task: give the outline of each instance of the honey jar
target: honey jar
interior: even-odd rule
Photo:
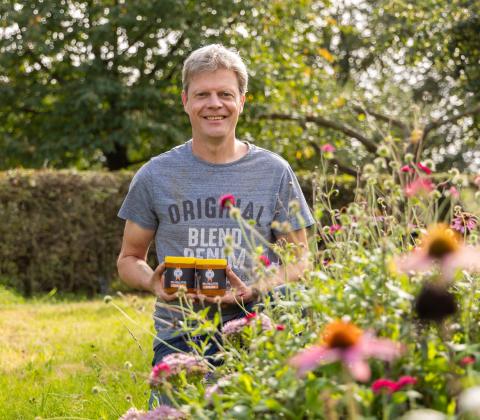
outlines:
[[[196,259],[192,257],[186,257],[166,256],[164,262],[165,262],[164,283],[164,289],[166,293],[171,294],[175,293],[181,286],[185,287],[189,293],[196,293],[195,270],[195,265]]]
[[[226,275],[227,259],[202,259],[196,258],[196,270],[198,289],[201,294],[208,296],[223,296],[225,293],[227,284],[226,279]]]

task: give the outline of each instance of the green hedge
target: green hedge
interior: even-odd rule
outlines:
[[[49,291],[55,288],[62,292],[93,295],[99,292],[105,293],[112,281],[116,278],[116,260],[121,244],[123,222],[115,216],[128,189],[133,172],[87,172],[42,170],[38,171],[14,170],[0,173],[0,283],[29,296],[35,293]],[[312,176],[308,174],[298,174],[308,200],[312,198]],[[351,194],[342,193],[338,198],[342,205],[351,198]]]

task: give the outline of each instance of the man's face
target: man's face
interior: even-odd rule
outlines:
[[[193,138],[198,140],[219,142],[225,140],[231,140],[235,139],[235,129],[239,115],[242,111],[245,99],[245,96],[240,94],[236,75],[232,70],[220,69],[213,72],[203,72],[194,76],[190,82],[188,89],[188,93],[182,93],[182,100],[185,111],[189,116],[192,128],[192,132]]]

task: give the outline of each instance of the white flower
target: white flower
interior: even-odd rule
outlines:
[[[446,420],[447,416],[439,411],[428,409],[415,409],[417,410],[412,410],[408,412],[403,416],[402,415],[401,420]]]
[[[469,412],[480,415],[480,385],[475,387],[469,388],[465,390],[460,394],[459,399],[459,408],[461,412]]]

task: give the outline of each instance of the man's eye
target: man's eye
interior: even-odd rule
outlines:
[[[204,92],[200,92],[199,94],[198,92],[196,96],[199,97],[205,97],[206,95],[206,93]]]
[[[223,96],[229,97],[234,96],[229,92],[223,92]]]

